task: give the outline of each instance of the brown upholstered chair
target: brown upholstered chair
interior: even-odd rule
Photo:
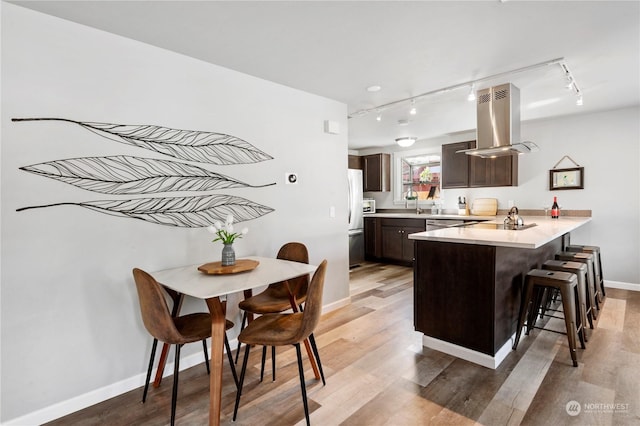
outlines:
[[[270,284],[264,291],[254,296],[247,298],[239,303],[239,308],[244,311],[241,329],[244,329],[246,323],[248,314],[257,314],[280,313],[292,309],[292,303],[297,306],[302,310],[302,304],[306,301],[309,277],[306,275],[286,281]],[[292,242],[282,245],[276,258],[304,263],[309,263],[309,257],[307,248],[304,244],[297,242]],[[275,382],[275,348],[272,348],[272,377]],[[266,356],[266,345],[263,349],[261,373],[261,381],[263,376]],[[239,356],[241,343],[238,341],[236,356],[236,364]],[[290,295],[295,295],[295,302],[291,299]]]
[[[175,354],[173,387],[171,407],[171,425],[175,424],[176,398],[177,400],[180,351],[182,345],[202,340],[207,371],[209,374],[209,363],[206,343],[206,339],[211,337],[211,318],[209,313],[193,313],[182,316],[177,316],[177,304],[181,295],[173,290],[168,291],[162,286],[150,275],[141,269],[135,268],[133,274],[139,298],[142,318],[146,329],[154,338],[143,394],[142,402],[145,403],[158,340],[165,343],[175,345]],[[238,381],[228,342],[225,334],[225,344],[234,379],[237,387]],[[163,287],[174,301],[174,316],[170,314],[163,291]],[[227,320],[226,329],[232,328],[234,324]]]
[[[236,420],[244,380],[250,351],[251,345],[274,346],[280,346],[293,345],[296,349],[301,388],[307,426],[310,422],[300,343],[309,338],[321,375],[323,384],[326,384],[318,351],[313,332],[320,320],[322,304],[322,298],[327,261],[323,260],[315,272],[309,285],[304,312],[265,314],[252,321],[238,336],[238,340],[246,345],[234,410],[233,420]]]

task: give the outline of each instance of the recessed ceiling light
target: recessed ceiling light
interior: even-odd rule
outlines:
[[[377,85],[373,85],[366,88],[368,89],[365,89],[369,92],[377,92],[381,90],[381,86]]]

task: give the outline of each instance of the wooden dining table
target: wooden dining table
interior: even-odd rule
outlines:
[[[212,328],[210,368],[210,394],[209,425],[220,425],[222,382],[223,355],[225,328],[226,319],[224,310],[220,301],[220,296],[265,286],[269,284],[287,280],[312,273],[318,266],[268,257],[249,256],[244,259],[250,259],[259,262],[253,270],[230,274],[206,274],[197,269],[201,264],[188,265],[154,272],[150,273],[159,283],[182,294],[205,300],[211,315]]]

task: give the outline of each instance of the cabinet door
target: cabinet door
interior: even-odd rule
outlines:
[[[363,179],[364,191],[390,191],[390,154],[374,154],[365,156],[363,166],[364,170],[363,175],[364,175]]]
[[[472,141],[449,144],[442,145],[442,188],[464,188],[469,186],[469,156],[463,153],[457,153],[456,151],[472,148],[476,143]]]
[[[407,237],[411,234],[414,233],[422,232],[426,230],[426,225],[421,227],[407,227],[403,228],[403,260],[409,262],[413,262],[414,258],[414,244],[415,240],[412,240]]]
[[[518,186],[518,162],[519,156],[514,156],[498,157],[494,159],[493,166],[491,172],[491,186]]]
[[[471,155],[470,162],[470,169],[469,186],[474,187],[517,186],[517,168],[518,156],[513,156],[509,155],[495,158],[482,158]]]
[[[381,227],[382,239],[382,245],[381,249],[383,258],[395,260],[403,260],[403,231],[402,227],[394,226],[383,226]]]
[[[365,247],[365,259],[376,259],[381,257],[381,237],[378,230],[379,221],[375,218],[365,218],[364,221]]]
[[[490,159],[473,156],[469,156],[472,158],[469,158],[470,166],[469,187],[484,187],[491,186],[492,162],[495,159]]]

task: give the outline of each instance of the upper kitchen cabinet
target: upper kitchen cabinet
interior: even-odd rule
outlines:
[[[391,181],[390,177],[391,173],[390,168],[390,154],[381,153],[379,154],[375,154],[363,156],[363,179],[364,191],[381,191],[386,192],[391,190]]]
[[[348,168],[351,169],[355,169],[362,170],[363,168],[363,159],[361,156],[353,155],[349,155],[348,158]]]
[[[441,180],[443,189],[452,188],[465,188],[469,186],[469,159],[467,155],[463,153],[456,153],[458,151],[472,148],[476,143],[473,141],[462,142],[442,145],[442,173]]]
[[[487,187],[510,186],[518,186],[518,155],[508,155],[494,158],[483,158],[475,156],[469,156],[470,169],[469,187]]]
[[[456,152],[461,150],[475,148],[475,141],[442,145],[442,188],[449,188],[518,186],[518,155],[510,155],[492,158],[483,158]]]

